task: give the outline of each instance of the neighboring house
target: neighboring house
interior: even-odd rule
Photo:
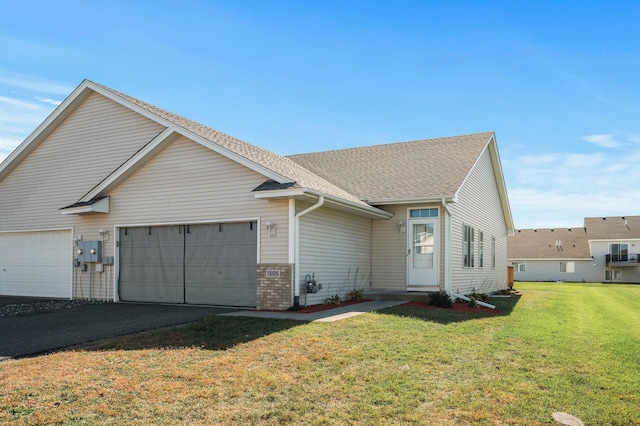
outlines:
[[[0,166],[0,295],[15,295],[257,307],[261,309],[285,309],[297,303],[316,304],[335,294],[344,297],[352,287],[343,285],[349,277],[367,290],[472,292],[505,289],[507,282],[507,235],[513,224],[494,133],[486,133],[284,157],[247,143],[86,79]],[[306,276],[313,276],[318,284],[306,286]]]
[[[640,216],[628,216],[624,217],[593,217],[585,218],[585,226],[589,240],[589,244],[594,261],[599,267],[599,273],[600,277],[598,281],[611,282],[640,283]]]
[[[586,232],[584,228],[556,228],[554,229],[519,229],[508,237],[508,251],[509,261],[514,267],[514,278],[519,281],[593,281],[596,275],[590,251]]]
[[[514,278],[519,281],[560,281],[583,282],[640,282],[640,265],[639,261],[640,243],[640,216],[631,217],[597,217],[585,218],[583,228],[558,229],[518,229],[508,239],[508,255],[510,264],[514,267]]]

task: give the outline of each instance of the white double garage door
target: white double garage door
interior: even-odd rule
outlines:
[[[118,296],[120,300],[125,301],[237,306],[256,306],[257,227],[255,222],[119,228]],[[72,298],[73,247],[71,230],[57,231],[18,232],[0,233],[0,295]]]

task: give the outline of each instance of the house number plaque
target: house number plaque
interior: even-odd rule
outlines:
[[[265,272],[266,277],[269,278],[280,278],[281,276],[280,272],[282,272],[278,269],[267,269]]]

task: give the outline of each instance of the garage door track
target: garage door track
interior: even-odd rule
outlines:
[[[0,316],[0,359],[17,358],[49,352],[76,345],[122,335],[192,322],[214,315],[233,311],[233,309],[211,307],[147,304],[102,303],[100,304],[85,304],[42,311],[25,309],[16,315]],[[42,299],[14,298],[0,297],[0,310],[8,311],[9,305],[36,303],[43,304]]]

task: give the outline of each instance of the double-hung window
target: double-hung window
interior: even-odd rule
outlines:
[[[468,225],[463,225],[463,267],[467,267],[471,268],[474,267],[474,256],[475,232],[474,228]]]
[[[494,270],[496,267],[496,241],[495,236],[492,236],[491,241],[491,266]]]
[[[481,231],[479,231],[478,236],[478,252],[479,264],[479,268],[483,268],[484,266],[484,233]]]

